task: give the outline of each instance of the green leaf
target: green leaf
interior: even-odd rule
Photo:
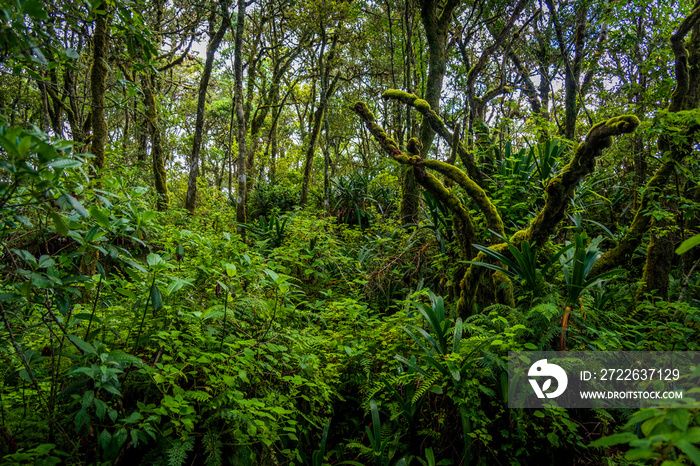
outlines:
[[[142,359],[119,350],[109,352],[107,356],[114,361],[131,363],[134,364],[142,364]]]
[[[88,217],[89,213],[77,199],[69,194],[66,193],[62,195],[68,200],[68,201],[75,210],[83,217]]]
[[[41,2],[34,0],[27,0],[23,5],[23,9],[25,13],[31,16],[36,19],[43,20],[47,20],[48,16],[44,10]]]
[[[676,254],[680,255],[697,246],[700,245],[700,233],[684,241],[676,250]]]
[[[55,261],[49,256],[47,255],[43,255],[39,258],[38,263],[38,268],[47,268],[51,267],[55,265]]]
[[[53,212],[48,215],[52,220],[54,224],[54,227],[57,233],[62,236],[66,236],[69,230],[67,226],[60,215],[54,212]]]
[[[686,431],[691,418],[691,414],[689,410],[681,408],[677,408],[669,411],[668,415],[670,416],[672,424],[682,431]]]
[[[87,409],[92,403],[94,399],[94,391],[90,390],[84,393],[82,401],[82,409]]]
[[[162,257],[158,254],[154,253],[150,253],[147,257],[147,264],[152,267],[163,262],[163,261]]]
[[[62,159],[58,159],[51,162],[46,165],[53,168],[61,169],[74,168],[81,167],[83,163],[80,160],[63,158]]]
[[[86,234],[84,238],[84,242],[88,243],[92,242],[97,236],[100,230],[100,226],[93,226]]]
[[[106,229],[110,229],[110,224],[108,210],[103,211],[96,206],[92,205],[89,210],[90,216],[102,227]]]
[[[75,335],[68,335],[68,338],[79,348],[85,353],[94,354],[92,355],[97,355],[97,353],[92,345],[91,345]]]
[[[700,450],[686,440],[681,439],[676,442],[676,445],[683,453],[687,455],[696,466],[700,466]]]
[[[103,421],[105,417],[107,408],[107,404],[103,401],[98,399],[94,399],[94,403],[96,410],[96,414],[99,420]]]
[[[152,287],[151,292],[152,303],[153,305],[154,311],[157,311],[163,308],[163,304],[162,297],[161,293],[156,284],[155,286],[155,283]]]
[[[591,442],[589,446],[594,447],[606,447],[614,445],[622,444],[626,444],[638,438],[634,433],[627,432],[615,434],[601,438]]]
[[[277,282],[277,281],[279,277],[275,272],[269,269],[264,269],[263,271],[274,281],[272,282]]]
[[[154,218],[155,218],[156,214],[156,212],[152,211],[145,211],[142,215],[140,224],[141,223],[143,223],[148,222]]]
[[[31,136],[24,136],[26,137],[22,138],[17,148],[18,152],[21,157],[26,157],[31,146],[32,139]]]
[[[80,58],[79,54],[72,48],[69,47],[65,49],[66,56],[68,56],[68,57],[76,60]]]

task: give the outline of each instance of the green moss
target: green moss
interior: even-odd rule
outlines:
[[[427,113],[431,111],[430,104],[429,106],[428,102],[422,99],[416,99],[413,103],[413,105],[416,109],[422,113]]]
[[[382,99],[393,99],[398,100],[404,103],[411,104],[419,98],[415,95],[404,91],[393,89],[389,89],[382,94]]]
[[[421,150],[422,150],[422,145],[419,139],[414,137],[411,137],[407,143],[407,150],[410,154],[415,155],[419,155]]]
[[[457,167],[447,163],[431,159],[429,160],[420,160],[420,165],[436,170],[452,180],[463,188],[474,201],[485,216],[488,227],[501,235],[505,234],[502,220],[495,206],[482,188]]]
[[[514,289],[512,281],[502,272],[494,272],[492,278],[496,292],[496,299],[498,303],[507,305],[511,307],[515,307],[515,304],[513,290]]]

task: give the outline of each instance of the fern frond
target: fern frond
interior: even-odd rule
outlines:
[[[199,391],[186,391],[184,394],[185,398],[197,401],[198,402],[205,402],[212,398],[212,397],[209,393],[202,391],[197,390]]]
[[[219,433],[210,429],[201,440],[206,453],[205,466],[220,466],[223,464],[222,459],[222,450],[223,444],[220,439]]]
[[[171,441],[171,446],[166,453],[168,460],[168,466],[182,466],[185,462],[187,460],[188,452],[192,450],[194,446],[194,437],[190,437],[185,440],[177,440]]]
[[[411,401],[414,405],[419,401],[430,388],[434,385],[436,381],[440,379],[441,375],[439,372],[435,372],[428,378],[422,380],[414,393]]]

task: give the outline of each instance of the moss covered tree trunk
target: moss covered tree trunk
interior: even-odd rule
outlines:
[[[425,94],[424,98],[435,111],[439,111],[439,102],[444,80],[448,55],[447,40],[450,25],[455,8],[460,4],[460,0],[449,0],[443,5],[437,0],[423,0],[421,4],[421,18],[428,44],[428,74],[425,86]],[[415,170],[409,167],[403,171],[401,182],[402,197],[400,204],[400,215],[404,223],[413,223],[417,221],[420,204],[420,195]],[[427,121],[423,120],[420,127],[421,156],[426,157],[430,150],[435,136],[435,132]],[[412,50],[407,51],[412,54]]]
[[[654,293],[656,297],[664,300],[668,298],[668,293],[671,269],[674,259],[674,245],[673,236],[669,229],[672,220],[665,218],[658,221],[654,218],[650,227],[650,240],[647,250],[646,260],[642,282],[637,294],[637,300],[641,300],[646,293]],[[700,77],[700,18],[693,24],[691,38],[687,43],[683,40],[677,42],[676,48],[682,57],[681,45],[687,50],[687,85],[680,106],[680,111],[689,111],[697,108],[700,104],[700,96],[698,92]],[[696,128],[690,128],[691,140],[679,143],[661,140],[658,146],[663,149],[680,152],[679,157],[684,159],[693,152],[692,142],[698,140],[697,134],[698,128],[696,123]],[[662,200],[662,207],[667,211],[676,212],[678,207],[678,195],[683,191],[682,184],[682,176],[675,172],[676,185],[665,186],[663,190],[667,193],[667,200]],[[700,1],[696,5],[696,11],[699,7]]]
[[[95,12],[93,43],[93,59],[90,77],[91,103],[91,124],[92,130],[91,151],[94,155],[93,164],[97,170],[103,169],[105,161],[105,147],[107,139],[107,127],[105,119],[105,105],[106,83],[108,72],[108,52],[109,46],[108,15],[109,7],[100,13]]]
[[[154,185],[156,190],[157,200],[157,210],[162,211],[167,209],[170,201],[167,185],[167,173],[165,169],[165,160],[161,137],[161,130],[158,121],[157,111],[155,97],[152,90],[152,82],[148,82],[143,88],[144,96],[144,102],[146,105],[146,118],[147,126],[150,137],[152,166],[154,178]],[[146,81],[150,81],[147,77]]]
[[[352,108],[362,119],[385,153],[401,164],[412,166],[416,171],[418,182],[437,197],[449,207],[456,221],[455,233],[463,255],[471,254],[471,245],[474,235],[474,226],[468,209],[452,190],[447,188],[426,169],[434,170],[449,178],[463,189],[483,215],[487,228],[504,237],[504,226],[497,209],[484,190],[466,173],[450,164],[436,160],[424,159],[415,150],[408,153],[401,151],[396,144],[375,121],[374,116],[363,102],[357,102]],[[596,158],[600,156],[603,150],[612,144],[612,137],[633,132],[640,123],[636,116],[628,115],[606,120],[593,126],[583,142],[577,147],[571,160],[545,187],[545,205],[527,228],[519,231],[510,237],[510,242],[517,247],[524,241],[542,247],[563,219],[574,191],[580,180],[594,170]],[[460,283],[460,298],[458,304],[458,313],[465,315],[471,314],[482,277],[487,269],[470,264]],[[400,100],[415,107],[442,137],[450,142],[458,136],[448,132],[437,115],[424,100],[400,91],[393,90],[385,92],[385,97]],[[491,249],[509,255],[508,246],[505,242],[493,245]],[[489,260],[484,253],[479,253],[474,260],[481,262]]]
[[[247,163],[246,152],[246,120],[243,103],[243,64],[242,47],[245,23],[246,5],[245,0],[238,0],[238,6],[234,50],[235,97],[237,129],[238,157],[238,165],[237,169],[238,177],[238,181],[236,213],[237,228],[240,234],[243,231],[241,225],[247,222],[246,208],[247,196],[247,190],[246,167]]]

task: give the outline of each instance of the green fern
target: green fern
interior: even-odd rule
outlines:
[[[187,459],[188,453],[194,448],[194,437],[190,437],[185,440],[175,440],[171,442],[171,447],[167,450],[168,466],[182,466]]]
[[[442,374],[438,372],[434,372],[429,378],[422,379],[414,394],[412,398],[412,403],[416,404],[431,387],[440,379]]]
[[[187,399],[191,399],[201,403],[207,401],[212,398],[210,397],[212,396],[208,393],[203,391],[187,391],[183,394]]]
[[[222,449],[223,445],[220,439],[219,433],[212,430],[210,430],[203,436],[202,443],[206,453],[205,466],[220,466],[223,464],[222,459]]]

